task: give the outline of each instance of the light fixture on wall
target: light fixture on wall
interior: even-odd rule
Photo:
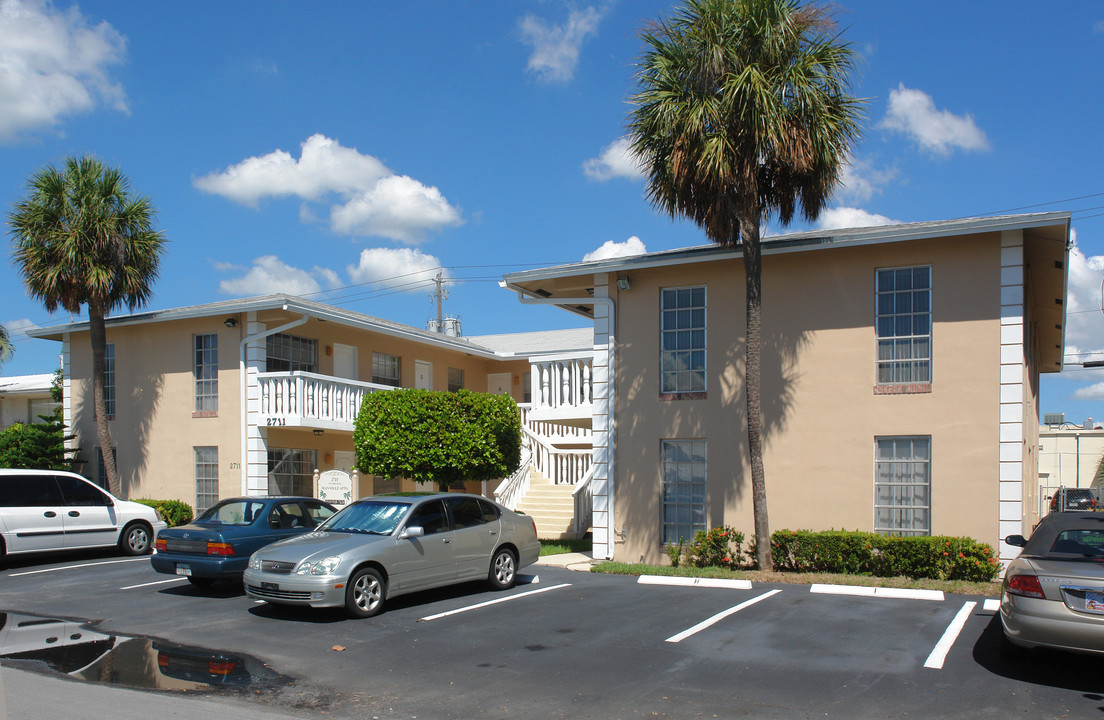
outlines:
[[[312,433],[316,436],[321,436],[325,433],[323,429],[314,429]]]
[[[224,325],[228,328],[234,328],[238,324],[238,320],[234,317],[230,317],[224,321]]]
[[[618,289],[622,291],[626,291],[630,289],[630,279],[626,276],[619,276],[617,279],[617,285]]]

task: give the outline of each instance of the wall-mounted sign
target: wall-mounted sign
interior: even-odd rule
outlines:
[[[317,492],[317,497],[337,507],[343,507],[352,501],[352,482],[350,474],[340,470],[330,470],[322,473],[319,477]]]

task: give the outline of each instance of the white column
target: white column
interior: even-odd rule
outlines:
[[[249,343],[246,349],[246,380],[247,384],[246,437],[247,444],[244,494],[248,496],[262,496],[268,494],[267,458],[267,433],[265,428],[259,425],[260,405],[259,384],[256,375],[266,370],[266,339],[262,338]],[[254,335],[264,331],[267,327],[256,320],[256,313],[248,313],[246,324],[246,335]]]
[[[63,443],[66,450],[75,450],[77,443],[74,426],[74,417],[72,397],[73,388],[71,372],[71,333],[63,333],[61,362],[63,401],[62,400],[63,422],[67,431],[64,436]]]
[[[594,329],[592,382],[594,403],[592,415],[593,447],[592,517],[593,557],[598,558],[612,558],[614,554],[614,529],[610,527],[614,488],[610,470],[614,439],[609,421],[613,394],[612,389],[613,369],[610,365],[615,339],[611,331],[610,304],[597,301],[594,305]],[[609,274],[596,274],[594,280],[594,299],[609,297]]]
[[[1000,348],[999,466],[999,558],[1003,561],[1011,560],[1019,553],[1019,549],[1006,545],[1002,539],[1012,534],[1021,534],[1024,515],[1023,501],[1025,476],[1024,447],[1024,411],[1026,367],[1024,341],[1025,302],[1023,230],[1003,231],[1001,241],[1001,278],[1000,299],[1001,305]]]

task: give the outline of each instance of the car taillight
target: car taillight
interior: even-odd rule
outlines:
[[[223,543],[207,542],[207,555],[218,555],[222,556],[233,555],[234,551],[232,545],[228,543]]]
[[[537,532],[537,528],[536,526],[535,519],[531,517],[530,518],[532,525],[534,534],[536,537]]]
[[[163,668],[167,668],[169,665],[169,659],[167,654],[163,652],[159,652],[158,657],[158,663],[159,667]]]
[[[208,672],[213,675],[221,675],[225,676],[230,674],[235,669],[236,665],[235,661],[222,659],[224,660],[213,660],[209,661]]]
[[[1011,594],[1035,598],[1046,599],[1038,577],[1034,575],[1020,574],[1022,575],[1015,575],[1009,578],[1006,585],[1006,590]]]
[[[159,538],[155,541],[155,549],[159,552],[167,552],[167,541],[163,539]]]

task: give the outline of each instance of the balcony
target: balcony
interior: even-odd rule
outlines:
[[[300,371],[261,373],[256,376],[259,390],[259,425],[270,427],[304,427],[351,431],[362,401],[367,393],[395,389],[390,386],[350,380]]]
[[[533,421],[590,421],[593,410],[593,386],[592,355],[587,353],[583,355],[574,354],[542,358],[531,362],[531,408],[529,419]]]

